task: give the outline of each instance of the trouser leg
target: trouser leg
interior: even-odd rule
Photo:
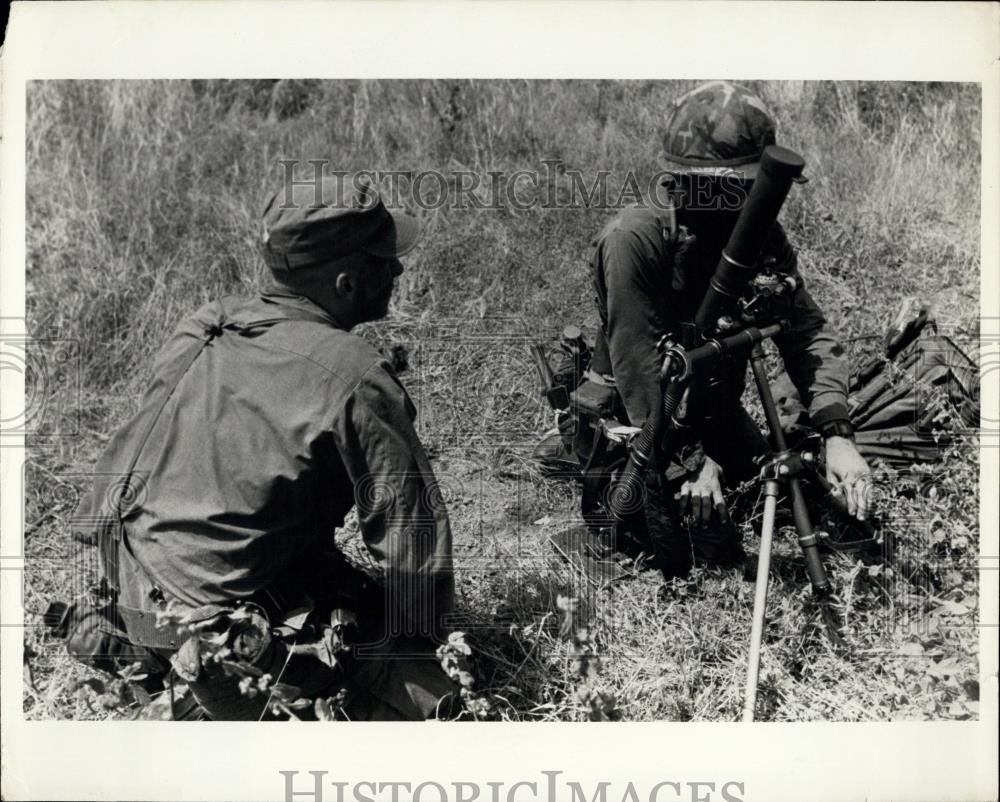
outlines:
[[[217,721],[245,721],[274,720],[273,716],[268,715],[268,706],[273,697],[269,690],[260,690],[255,683],[253,689],[240,689],[241,675],[227,673],[222,666],[204,666],[196,679],[187,683],[199,704],[210,718]],[[314,659],[309,661],[315,665],[301,666],[301,662],[292,665],[292,657],[286,644],[274,638],[258,657],[251,662],[252,666],[260,671],[262,675],[270,675],[271,683],[279,683],[298,688],[304,698],[307,690],[302,680],[312,679],[310,690],[319,690],[324,683],[333,684],[337,678],[331,669]],[[311,717],[313,711],[303,711],[307,717]]]
[[[352,720],[420,720],[449,716],[456,712],[457,687],[444,672],[435,658],[432,644],[422,645],[417,649],[396,644],[372,658],[360,657],[347,672],[335,670],[309,655],[290,654],[288,644],[275,640],[253,664],[264,673],[271,675],[272,682],[287,686],[295,697],[312,700],[341,697],[345,716]],[[250,696],[239,688],[239,676],[228,676],[224,671],[212,669],[190,684],[193,694],[207,714],[214,720],[262,720],[273,719],[267,708],[275,698],[269,689]],[[311,720],[316,716],[310,706],[296,711],[297,716]]]
[[[723,470],[727,486],[734,487],[754,477],[760,469],[756,461],[769,451],[767,440],[744,407],[737,402],[727,406],[708,429],[704,437],[704,446],[706,453],[719,463]]]
[[[456,714],[459,706],[458,687],[444,672],[435,655],[435,645],[430,641],[419,639],[395,639],[391,646],[370,659],[361,651],[356,662],[356,670],[350,677],[351,686],[360,693],[346,708],[348,716],[361,720],[418,720],[449,717]]]
[[[296,565],[294,571],[282,578],[280,597],[286,600],[305,592],[314,603],[317,628],[329,623],[332,610],[350,611],[357,620],[356,638],[361,642],[332,668],[308,650],[290,648],[293,644],[274,636],[265,650],[253,660],[253,666],[300,697],[311,699],[339,697],[348,717],[355,720],[419,720],[450,712],[450,705],[439,703],[457,689],[435,657],[436,644],[427,639],[404,639],[392,633],[385,635],[389,628],[383,588],[348,563],[336,549],[321,549]],[[253,720],[272,717],[267,712],[268,693],[246,696],[239,688],[239,678],[215,670],[191,683],[192,691],[211,717],[230,720]],[[313,629],[295,636],[301,648],[319,637]],[[295,712],[302,718],[315,717],[311,706]],[[279,609],[268,610],[272,620],[281,615]]]
[[[769,451],[767,441],[744,407],[735,401],[716,411],[714,418],[706,429],[703,446],[707,454],[718,463],[722,469],[726,486],[733,488],[754,477],[759,470],[758,459]],[[696,561],[709,564],[726,565],[737,563],[743,558],[740,532],[733,522],[722,523],[714,518],[710,524],[693,529]]]
[[[419,720],[453,715],[457,710],[457,686],[445,673],[435,655],[436,645],[428,639],[392,637],[379,639],[381,617],[374,609],[360,616],[362,638],[367,632],[370,645],[358,644],[351,655],[345,655],[333,667],[318,658],[316,651],[293,648],[294,644],[275,637],[250,662],[257,676],[271,675],[264,689],[240,687],[240,680],[247,672],[233,672],[204,660],[200,674],[189,683],[195,697],[211,718],[218,720],[258,720],[272,718],[271,702],[336,698],[335,703],[350,720]],[[308,719],[316,717],[312,704],[293,709],[298,717]],[[316,640],[316,635],[311,633],[299,639],[304,646]],[[284,687],[279,692],[273,688],[276,684]]]
[[[83,664],[114,675],[136,663],[140,665],[138,673],[143,679],[134,682],[150,693],[160,690],[169,671],[169,662],[146,647],[135,645],[110,631],[112,622],[105,611],[97,609],[81,600],[77,600],[68,606],[60,621],[53,628],[58,636],[65,637],[67,652]]]
[[[694,565],[728,566],[740,562],[743,557],[739,531],[731,521],[723,523],[715,518],[705,525],[691,523],[681,519],[674,494],[680,490],[683,481],[667,482],[660,476],[647,477],[644,514],[651,544],[657,564],[667,580],[686,577]]]
[[[644,514],[652,548],[666,579],[686,576],[694,564],[732,566],[743,559],[740,532],[732,521],[723,523],[714,516],[708,525],[692,524],[681,519],[674,496],[680,491],[684,476],[668,482],[658,470],[649,469],[646,476]],[[727,486],[733,487],[755,476],[758,469],[757,459],[768,452],[767,442],[745,409],[737,402],[717,412],[712,427],[707,427],[702,441],[705,452],[721,465]]]
[[[668,484],[660,471],[652,466],[645,474],[644,489],[645,493],[643,512],[650,544],[656,561],[665,579],[685,576],[689,573],[693,560],[691,544],[677,515],[677,505],[669,491]]]

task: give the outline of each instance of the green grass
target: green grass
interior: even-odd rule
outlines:
[[[221,293],[255,291],[265,277],[255,249],[261,198],[282,176],[278,159],[327,159],[341,169],[507,171],[541,168],[542,159],[560,159],[568,170],[654,173],[658,127],[669,102],[694,82],[533,82],[527,81],[375,82],[76,82],[32,84],[28,98],[27,312],[33,335],[75,341],[80,382],[52,383],[42,430],[58,433],[52,409],[79,414],[77,435],[28,438],[25,597],[30,675],[24,709],[30,718],[99,718],[126,715],[121,705],[103,709],[79,683],[91,674],[63,657],[37,624],[46,602],[81,584],[96,556],[70,543],[67,521],[106,438],[137,406],[155,350],[184,314]],[[479,686],[505,719],[586,719],[590,708],[579,684],[613,693],[622,719],[730,720],[739,716],[753,589],[734,571],[699,571],[685,594],[659,600],[657,575],[646,571],[592,600],[584,645],[559,636],[558,596],[579,595],[579,584],[544,542],[576,509],[575,487],[540,477],[525,457],[548,422],[525,346],[526,338],[552,339],[566,321],[596,328],[588,264],[590,240],[610,213],[605,209],[534,209],[527,211],[440,210],[427,217],[427,235],[400,278],[390,318],[361,332],[379,346],[404,345],[413,367],[402,376],[420,407],[420,431],[449,495],[458,558],[460,603],[478,650]],[[753,83],[782,121],[778,139],[805,155],[810,183],[794,189],[782,215],[811,288],[857,362],[878,347],[867,335],[881,334],[903,296],[916,295],[934,304],[939,324],[966,346],[976,342],[979,304],[979,91],[969,84]],[[953,449],[937,469],[934,498],[915,492],[921,476],[879,476],[881,517],[902,542],[894,562],[878,569],[841,556],[827,561],[842,602],[851,654],[839,657],[808,622],[808,581],[794,562],[795,540],[782,533],[776,551],[790,558],[774,571],[761,684],[761,714],[775,720],[867,720],[976,717],[977,689],[978,444],[972,440]],[[594,643],[603,657],[600,674],[582,681],[573,653]],[[755,550],[753,499],[747,500],[747,549]],[[350,526],[339,537],[358,555],[356,534]]]

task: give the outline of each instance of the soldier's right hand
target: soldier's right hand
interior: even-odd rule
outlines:
[[[730,521],[722,489],[722,472],[720,466],[710,458],[706,456],[704,464],[696,477],[684,483],[674,498],[679,502],[678,511],[681,516],[690,515],[696,524],[706,525],[711,522],[713,511],[718,517],[719,522],[725,524]]]

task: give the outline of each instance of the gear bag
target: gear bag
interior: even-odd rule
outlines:
[[[868,361],[851,375],[849,409],[858,450],[868,460],[881,459],[894,469],[904,469],[915,462],[935,463],[963,432],[978,429],[980,413],[979,372],[975,363],[951,338],[939,334],[926,306],[907,298],[885,335],[883,354]],[[793,434],[808,428],[808,417],[788,374],[782,373],[774,384],[775,397],[781,410],[783,428]]]

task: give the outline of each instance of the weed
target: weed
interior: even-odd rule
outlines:
[[[25,601],[29,655],[24,703],[28,718],[105,718],[126,713],[91,702],[93,674],[64,657],[39,623],[47,602],[86,580],[94,556],[76,561],[68,530],[75,500],[108,436],[138,405],[155,351],[184,314],[222,293],[253,293],[266,277],[256,251],[260,200],[283,176],[279,159],[327,159],[344,170],[541,171],[544,158],[568,171],[654,174],[659,127],[669,102],[694,82],[476,81],[77,81],[33,83],[28,90],[27,183],[27,317],[32,335],[76,341],[81,381],[73,385],[80,423],[77,437],[28,438]],[[659,595],[656,575],[646,571],[599,594],[588,593],[545,543],[548,534],[577,510],[572,486],[539,477],[525,458],[548,421],[527,356],[486,326],[492,320],[518,320],[517,336],[551,340],[567,321],[592,334],[598,323],[590,286],[588,244],[611,211],[536,207],[524,211],[439,209],[425,214],[426,237],[406,263],[388,319],[360,331],[388,355],[407,353],[405,380],[418,404],[420,431],[443,482],[458,488],[449,502],[455,538],[459,602],[471,654],[451,655],[502,720],[733,720],[740,710],[753,590],[735,571],[697,571],[686,593]],[[979,93],[975,85],[798,82],[750,82],[780,118],[779,141],[804,153],[810,182],[793,190],[782,217],[809,287],[857,363],[870,355],[902,296],[917,295],[934,305],[940,325],[973,349],[979,306]],[[761,714],[775,720],[858,720],[977,717],[978,442],[972,437],[948,450],[940,465],[902,475],[879,472],[880,516],[900,544],[883,567],[832,556],[828,565],[843,608],[850,654],[840,657],[811,628],[805,605],[808,585],[792,535],[779,531],[762,670]],[[559,636],[559,596],[577,600],[580,624]],[[757,512],[751,492],[743,499],[745,544],[753,552]],[[356,523],[349,523],[336,537],[359,556]],[[316,715],[334,717],[337,699],[321,701]],[[441,349],[433,360],[424,346],[432,338]]]

